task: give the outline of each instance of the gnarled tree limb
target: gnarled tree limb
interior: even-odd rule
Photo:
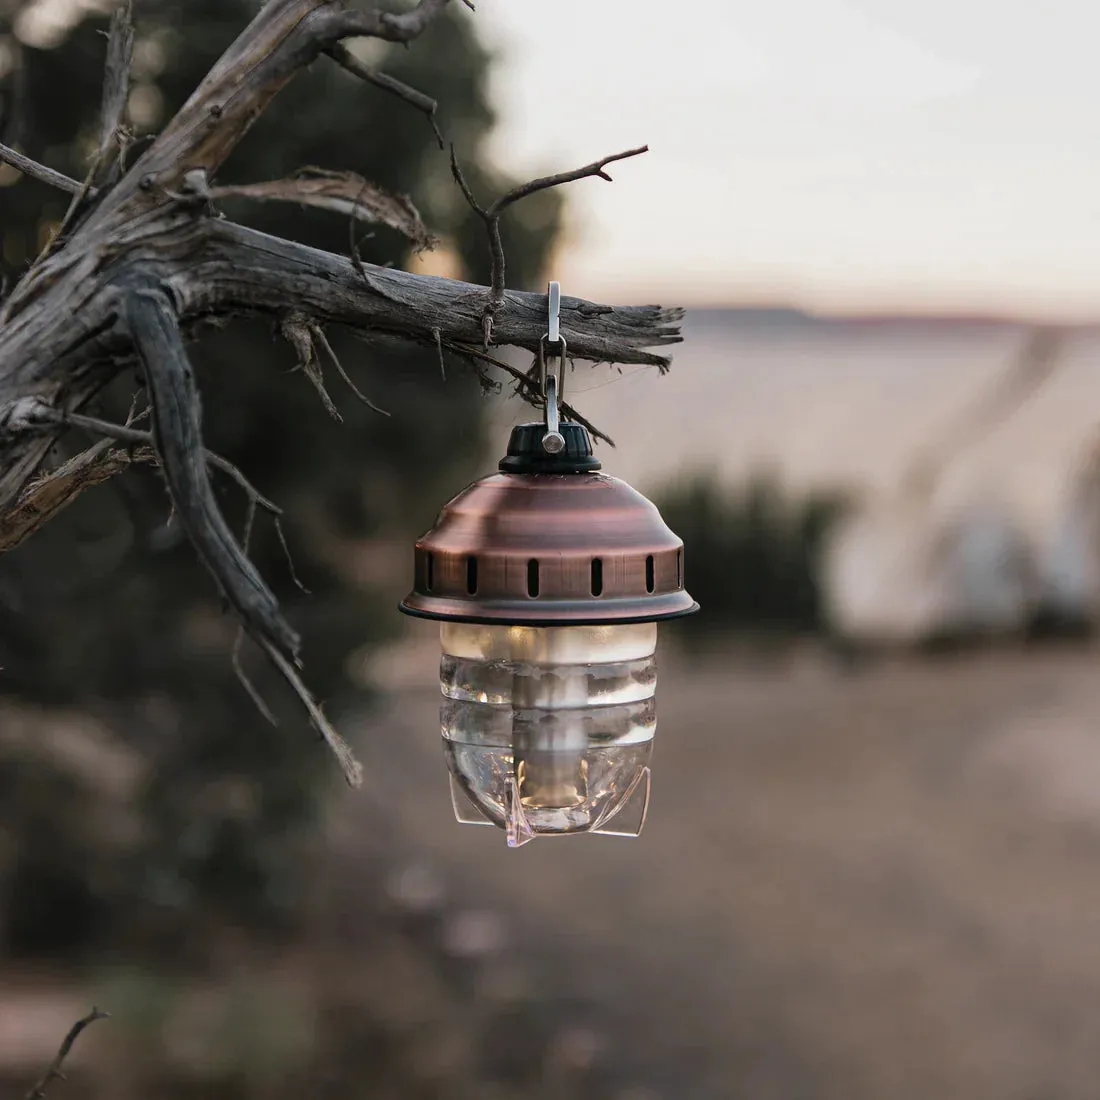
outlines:
[[[207,473],[201,430],[201,404],[193,372],[187,357],[171,303],[164,291],[137,289],[126,301],[126,317],[152,404],[153,432],[174,509],[192,544],[251,635],[268,643],[284,657],[298,663],[300,639],[281,614],[278,602],[234,538],[215,501]]]

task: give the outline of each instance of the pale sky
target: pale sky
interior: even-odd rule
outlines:
[[[673,300],[688,304],[769,301],[827,309],[941,309],[1100,317],[1100,6],[1093,1],[876,0],[479,0],[476,19],[505,56],[495,90],[505,118],[494,152],[502,164],[527,175],[578,166],[606,153],[649,142],[650,154],[612,167],[613,184],[592,179],[569,185],[575,229],[554,270],[566,293],[615,300]]]

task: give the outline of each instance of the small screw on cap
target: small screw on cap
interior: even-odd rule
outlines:
[[[560,432],[554,431],[550,431],[545,433],[541,441],[543,450],[550,454],[558,454],[565,448],[565,441],[564,437]]]

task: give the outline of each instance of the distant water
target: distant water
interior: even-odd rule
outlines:
[[[701,310],[688,312],[684,344],[672,347],[673,370],[662,378],[655,368],[624,367],[622,377],[606,366],[580,365],[569,378],[569,400],[617,441],[616,449],[599,448],[606,470],[649,490],[692,469],[715,467],[733,481],[766,466],[794,486],[834,484],[890,491],[908,465],[1008,368],[1026,340],[1026,329],[1012,323],[917,320],[864,322],[820,319],[783,311]],[[1046,524],[1060,507],[1074,474],[1100,440],[1100,334],[1089,330],[1070,337],[1060,352],[1058,371],[1008,420],[960,454],[943,481],[944,493],[961,501],[992,496],[1009,504],[1027,525]],[[502,439],[510,422],[527,417],[512,400],[495,417]]]

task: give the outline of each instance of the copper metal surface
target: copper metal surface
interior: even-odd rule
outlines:
[[[653,503],[625,483],[600,473],[552,475],[498,473],[474,483],[444,506],[434,527],[416,543],[414,588],[400,606],[408,613],[424,617],[475,622],[508,622],[532,625],[572,625],[656,620],[687,615],[699,607],[683,587],[683,543],[665,524]]]

